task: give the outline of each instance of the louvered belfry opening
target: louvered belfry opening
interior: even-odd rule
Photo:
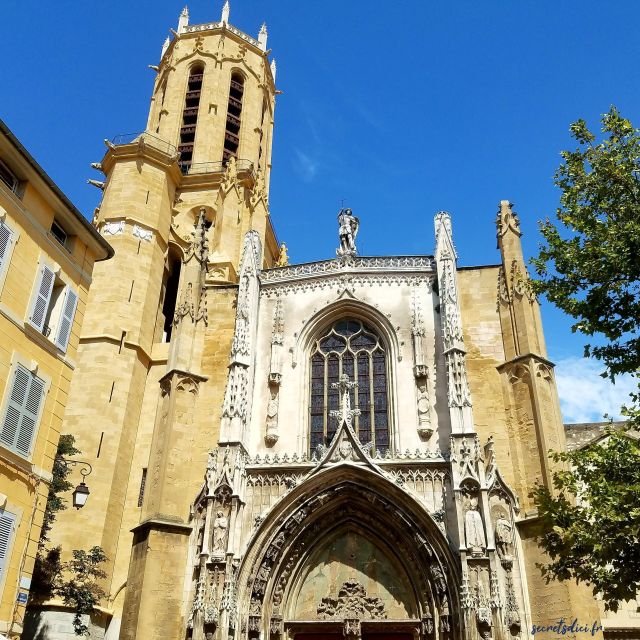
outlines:
[[[231,78],[225,133],[223,156],[223,162],[225,163],[232,157],[237,158],[237,154],[240,140],[239,136],[241,121],[242,102],[244,89],[244,79],[240,74],[234,73]]]
[[[180,131],[180,141],[178,149],[180,154],[179,164],[183,173],[188,173],[192,163],[197,120],[202,87],[204,67],[201,65],[194,65],[190,71],[183,112],[182,125]]]

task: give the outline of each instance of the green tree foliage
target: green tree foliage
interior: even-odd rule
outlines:
[[[95,546],[88,551],[78,550],[73,550],[73,559],[62,564],[62,573],[71,577],[67,580],[60,580],[56,587],[56,593],[62,598],[64,602],[74,610],[73,624],[76,635],[89,635],[89,627],[83,621],[83,615],[90,614],[99,603],[106,595],[102,588],[98,585],[97,580],[105,578],[106,574],[99,566],[107,559],[101,547]]]
[[[606,607],[615,611],[618,607],[618,601],[634,599],[640,587],[640,448],[635,440],[623,432],[611,432],[605,443],[566,453],[551,454],[555,461],[568,463],[569,468],[554,474],[554,493],[539,485],[533,494],[546,532],[541,539],[542,546],[551,559],[549,564],[541,566],[543,575],[548,579],[575,579],[589,583],[594,593],[602,596]]]
[[[66,500],[61,495],[73,489],[73,484],[66,479],[71,471],[71,469],[63,463],[62,459],[80,453],[74,446],[74,437],[68,434],[60,435],[60,438],[52,471],[52,479],[49,489],[47,500],[39,542],[39,548],[41,551],[49,540],[49,534],[57,513],[66,509]]]
[[[100,566],[107,559],[102,549],[96,546],[87,551],[81,550],[72,550],[73,559],[65,562],[61,560],[61,546],[48,548],[49,534],[58,513],[68,508],[63,494],[71,490],[74,485],[66,479],[71,471],[62,459],[80,453],[74,446],[74,438],[70,435],[61,435],[52,472],[53,477],[49,489],[32,580],[29,604],[58,597],[74,611],[73,625],[76,635],[89,635],[89,627],[83,622],[83,616],[91,614],[95,607],[106,595],[97,581],[107,576]]]
[[[588,336],[602,335],[607,341],[603,344],[585,346],[585,356],[591,355],[603,361],[610,377],[627,372],[637,372],[640,368],[640,190],[640,132],[613,107],[602,119],[603,138],[599,143],[583,119],[571,124],[571,132],[579,146],[576,150],[562,152],[563,161],[555,177],[555,183],[562,191],[557,216],[561,228],[549,220],[541,224],[541,231],[546,243],[533,263],[539,278],[533,282],[534,289],[578,321],[572,328]]]
[[[583,119],[571,124],[571,132],[578,145],[576,150],[562,152],[563,161],[555,176],[555,182],[562,192],[557,213],[558,225],[547,219],[540,227],[546,243],[533,263],[539,278],[532,283],[535,291],[542,294],[576,320],[572,330],[597,339],[585,347],[585,355],[601,360],[605,368],[602,376],[612,378],[625,373],[637,377],[640,365],[640,132],[613,107],[603,116],[600,140],[588,128]],[[607,608],[617,611],[618,601],[634,598],[640,586],[640,449],[633,433],[610,431],[604,443],[566,453],[553,453],[551,458],[565,466],[554,474],[554,491],[538,485],[533,495],[546,532],[539,542],[552,561],[540,567],[547,579],[574,580],[589,582],[595,594],[601,594]],[[621,411],[627,418],[627,430],[640,428],[640,395],[636,393]]]

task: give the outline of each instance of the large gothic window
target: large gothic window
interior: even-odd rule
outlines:
[[[359,320],[341,320],[336,322],[315,342],[311,358],[310,407],[310,448],[312,452],[320,445],[329,445],[338,427],[338,419],[331,416],[331,411],[339,409],[339,390],[331,385],[338,382],[341,375],[346,374],[351,382],[355,381],[357,385],[351,392],[351,406],[360,410],[360,415],[354,417],[353,427],[362,444],[372,443],[375,449],[384,454],[389,447],[389,433],[386,352],[382,341],[373,329]]]

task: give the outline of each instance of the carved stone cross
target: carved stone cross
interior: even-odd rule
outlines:
[[[357,408],[351,409],[350,390],[358,386],[358,383],[349,381],[348,375],[343,373],[340,378],[339,382],[332,383],[331,387],[339,389],[340,397],[340,406],[339,410],[330,410],[330,416],[338,419],[340,423],[345,422],[351,429],[353,417],[361,415],[361,411]]]

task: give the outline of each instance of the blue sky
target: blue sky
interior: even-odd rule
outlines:
[[[434,213],[443,208],[451,212],[461,265],[496,263],[494,217],[499,199],[512,199],[521,218],[526,254],[532,255],[539,240],[535,221],[554,214],[559,195],[551,180],[562,149],[572,145],[567,131],[570,122],[581,116],[593,124],[613,103],[638,126],[640,122],[639,3],[635,1],[479,1],[421,2],[417,0],[369,1],[231,0],[231,23],[254,36],[265,19],[269,29],[269,45],[278,62],[278,96],[270,208],[280,239],[287,242],[292,262],[331,258],[336,246],[336,213],[343,199],[362,220],[358,246],[362,254],[432,253]],[[175,28],[182,5],[172,0],[91,2],[25,0],[3,3],[2,78],[0,85],[0,115],[72,200],[88,216],[99,201],[99,193],[85,181],[99,176],[88,167],[104,155],[103,138],[144,129],[154,74],[146,65],[156,64],[169,27]],[[598,367],[581,361],[583,338],[570,333],[570,321],[548,305],[542,307],[550,358],[560,363],[561,373],[578,384],[586,375],[597,378]],[[192,24],[220,18],[221,0],[189,2]],[[579,414],[566,404],[582,387],[570,386],[562,392],[567,419],[599,418],[598,387],[593,408]],[[623,385],[619,385],[605,410],[614,411]]]

